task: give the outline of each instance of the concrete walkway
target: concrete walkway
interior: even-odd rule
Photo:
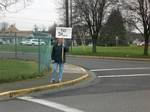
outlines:
[[[23,81],[19,81],[11,83],[8,83],[0,84],[0,99],[12,97],[14,97],[25,94],[30,93],[35,91],[39,91],[44,90],[57,88],[67,86],[72,85],[81,81],[84,80],[89,77],[89,76],[86,71],[86,70],[81,67],[73,65],[67,64],[65,64],[64,69],[63,79],[61,83],[57,83],[53,84],[50,83],[51,75],[51,74],[38,78],[34,79],[31,79]]]

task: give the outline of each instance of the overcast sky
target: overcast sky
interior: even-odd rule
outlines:
[[[8,22],[10,24],[16,24],[16,27],[20,30],[33,30],[35,24],[39,27],[41,28],[46,27],[46,28],[51,25],[58,22],[59,21],[58,6],[59,5],[56,0],[32,0],[32,3],[27,7],[16,13],[10,13],[6,12],[4,16],[0,18],[0,22]]]

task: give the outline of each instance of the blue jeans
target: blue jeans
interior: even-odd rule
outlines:
[[[56,82],[56,77],[58,66],[59,66],[58,80],[61,81],[62,81],[63,70],[64,68],[64,64],[62,63],[58,64],[60,63],[55,63],[53,64],[53,68],[52,79],[50,80],[55,80]]]

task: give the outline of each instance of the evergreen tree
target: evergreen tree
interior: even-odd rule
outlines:
[[[118,45],[127,45],[128,43],[126,36],[126,30],[124,25],[123,18],[119,9],[115,10],[112,10],[112,11],[106,23],[102,29],[100,41],[100,43],[98,44],[102,45],[100,44],[111,46],[113,46],[117,44]]]

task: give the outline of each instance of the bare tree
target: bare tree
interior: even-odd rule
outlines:
[[[125,17],[127,17],[126,19],[128,23],[134,25],[135,28],[143,35],[145,42],[144,51],[144,55],[147,56],[148,54],[148,47],[150,35],[150,0],[132,0],[128,1],[124,0],[121,0],[122,4],[122,5],[126,10],[128,12],[128,16]]]
[[[59,16],[59,20],[61,21],[61,25],[62,23],[64,27],[66,23],[66,21],[69,21],[67,20],[66,19],[66,0],[58,0],[55,2],[59,5],[57,5],[57,9]]]
[[[76,38],[75,38],[77,42],[78,43],[79,43],[83,46],[87,45],[86,44],[86,36],[87,38],[89,31],[88,33],[87,26],[81,25],[75,25],[73,29],[74,35]]]
[[[10,7],[14,5],[15,7],[16,4],[20,4],[24,6],[22,7],[25,8],[28,4],[29,2],[30,4],[31,0],[0,0],[0,13],[1,13],[5,11],[12,12],[10,8],[9,10]],[[19,8],[18,10],[20,10]],[[17,11],[17,10],[16,9],[16,11]]]
[[[105,15],[107,15],[107,9],[109,5],[110,7],[110,3],[115,2],[117,1],[115,0],[74,0],[76,14],[78,14],[78,19],[82,20],[82,25],[83,23],[87,25],[91,36],[92,38],[93,47],[92,50],[93,53],[96,53],[96,50],[97,40],[100,34],[101,26],[102,28],[102,23],[104,19]]]
[[[52,35],[53,38],[55,38],[55,34],[57,25],[55,22],[53,25],[48,28],[48,32]]]

